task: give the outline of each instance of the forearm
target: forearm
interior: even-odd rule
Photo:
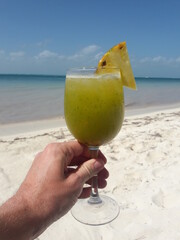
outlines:
[[[35,227],[35,223],[32,216],[31,210],[26,202],[26,200],[19,194],[17,194],[11,198],[0,207],[0,239],[7,240],[26,240],[33,239],[33,237],[36,231]]]

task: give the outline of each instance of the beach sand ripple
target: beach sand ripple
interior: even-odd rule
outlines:
[[[63,239],[67,240],[74,239],[87,239],[115,240],[119,239],[128,240],[180,240],[180,109],[174,109],[174,110],[129,117],[125,120],[121,131],[113,141],[106,145],[101,147],[102,152],[105,154],[108,160],[107,167],[110,173],[107,187],[100,192],[115,198],[119,204],[121,209],[120,213],[116,220],[103,226],[92,227],[84,225],[74,220],[70,213],[69,213],[50,227],[38,239],[48,240],[51,239]],[[2,203],[16,191],[23,180],[36,154],[44,149],[47,144],[51,142],[60,142],[72,140],[74,139],[65,126],[60,128],[24,133],[17,135],[0,137],[0,203]]]

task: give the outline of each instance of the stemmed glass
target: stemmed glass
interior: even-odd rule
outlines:
[[[87,144],[92,158],[97,158],[99,147],[104,144],[112,140],[117,134],[120,131],[124,117],[124,101],[123,86],[122,84],[120,70],[115,68],[102,70],[100,74],[97,74],[94,69],[81,68],[83,69],[73,69],[67,72],[66,78],[64,103],[65,117],[68,129],[79,142]],[[107,196],[99,196],[98,189],[98,177],[94,175],[92,182],[92,187],[90,199],[80,199],[72,209],[72,215],[80,222],[90,225],[101,225],[110,222],[118,216],[119,212],[119,207],[115,200]]]

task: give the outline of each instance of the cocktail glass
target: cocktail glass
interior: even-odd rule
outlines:
[[[64,104],[65,118],[67,126],[72,134],[79,142],[87,145],[91,154],[92,159],[93,158],[97,157],[98,151],[100,146],[112,140],[117,135],[121,128],[124,117],[124,101],[123,86],[122,84],[120,70],[115,68],[102,70],[101,74],[96,74],[94,69],[88,69],[84,68],[82,69],[73,69],[67,72],[66,79]],[[97,180],[98,176],[94,176],[92,182],[92,189],[90,199],[80,199],[72,209],[72,215],[80,222],[90,225],[101,225],[110,222],[118,216],[119,212],[119,207],[115,200],[107,196],[99,196]]]

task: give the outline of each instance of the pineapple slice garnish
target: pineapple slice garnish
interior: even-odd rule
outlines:
[[[107,72],[105,73],[111,73],[113,68],[117,68],[120,69],[123,85],[124,86],[128,87],[134,90],[136,90],[136,84],[132,69],[130,62],[128,53],[126,45],[126,42],[122,42],[113,47],[107,52],[104,55],[99,62],[97,68],[96,73],[99,74]]]

